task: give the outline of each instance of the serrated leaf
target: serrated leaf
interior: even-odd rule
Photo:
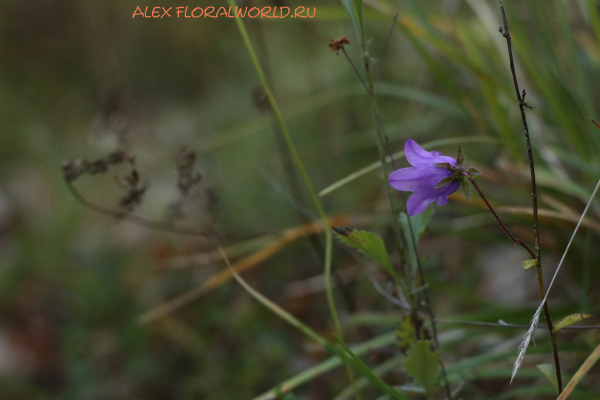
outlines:
[[[402,364],[412,378],[420,384],[426,392],[429,398],[431,397],[438,380],[438,373],[440,357],[440,353],[431,349],[432,345],[432,341],[426,340],[420,340],[413,343],[410,350],[407,351],[407,357]]]
[[[469,167],[467,173],[471,176],[477,176],[481,174],[481,172],[478,168],[474,167]]]
[[[457,160],[456,165],[462,165],[464,161],[464,155],[463,148],[460,142],[458,142],[457,156]]]
[[[562,319],[559,323],[555,325],[552,331],[554,333],[555,333],[566,327],[571,325],[579,321],[587,318],[592,317],[592,314],[580,313],[575,313],[577,314],[572,314]]]
[[[466,197],[469,202],[471,201],[470,190],[470,188],[467,181],[462,181],[461,184],[461,186]]]
[[[558,393],[558,384],[557,380],[556,373],[552,364],[539,364],[535,366],[541,371],[543,375],[547,377],[554,386]]]
[[[449,177],[444,178],[433,188],[438,189],[442,188],[452,183],[453,179],[451,176]]]
[[[397,346],[402,349],[410,347],[416,340],[416,336],[415,332],[414,327],[411,321],[411,318],[407,316],[403,320],[399,328],[395,332],[397,339],[398,339]]]
[[[434,166],[445,169],[450,170],[454,169],[453,168],[453,166],[451,164],[446,162],[447,163],[433,163]]]
[[[372,259],[378,263],[393,275],[395,275],[386,248],[385,244],[380,236],[372,232],[365,231],[351,230],[347,228],[334,228],[333,229],[338,238],[344,243],[354,248],[364,255]]]
[[[533,267],[537,267],[538,263],[538,260],[534,259],[528,259],[524,261],[522,265],[524,269],[528,269]]]

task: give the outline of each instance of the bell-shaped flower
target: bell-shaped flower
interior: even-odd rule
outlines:
[[[408,215],[414,216],[424,211],[434,200],[440,207],[448,204],[448,196],[458,190],[461,185],[460,181],[454,176],[453,171],[457,163],[456,159],[444,155],[440,152],[434,151],[429,152],[422,149],[414,140],[410,139],[405,143],[405,157],[413,167],[398,169],[392,173],[389,178],[391,185],[395,190],[413,192],[406,205]]]

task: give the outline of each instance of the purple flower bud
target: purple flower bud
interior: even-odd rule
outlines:
[[[389,178],[391,186],[396,190],[413,192],[406,204],[408,215],[414,216],[422,212],[435,200],[440,207],[448,203],[448,196],[458,190],[461,183],[455,180],[446,185],[436,189],[436,185],[442,180],[453,175],[450,170],[433,165],[439,163],[448,163],[455,167],[457,160],[448,156],[443,156],[441,152],[435,151],[430,152],[423,150],[414,140],[408,139],[405,145],[405,154],[406,158],[412,167],[400,169],[393,172]]]

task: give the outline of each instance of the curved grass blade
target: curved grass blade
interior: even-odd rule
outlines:
[[[281,393],[285,393],[294,389],[305,383],[309,382],[317,377],[342,365],[341,359],[337,356],[333,356],[312,367],[307,369],[279,384],[277,386],[255,398],[252,400],[271,400],[275,399],[276,388],[279,388]],[[375,348],[392,344],[396,340],[394,332],[389,332],[362,343],[353,347],[352,350],[356,355],[361,355],[367,353],[371,348]],[[361,377],[356,383],[358,388],[365,387],[366,378]],[[372,370],[376,375],[386,363],[384,363]],[[353,388],[349,385],[349,395],[353,396]]]
[[[351,351],[338,337],[334,335],[339,343],[352,359],[355,363],[353,366],[364,376],[373,384],[389,395],[394,399],[403,400],[408,400],[408,398],[391,387],[384,382],[378,377]]]

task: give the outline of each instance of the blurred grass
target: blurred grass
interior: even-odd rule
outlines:
[[[197,399],[250,399],[325,359],[326,353],[303,345],[305,339],[250,300],[235,285],[227,284],[165,319],[141,328],[135,321],[143,312],[203,283],[223,266],[215,260],[176,271],[166,267],[172,258],[212,251],[219,245],[232,245],[300,225],[295,208],[257,170],[264,169],[287,189],[269,116],[261,110],[255,89],[259,84],[231,20],[142,20],[129,18],[137,5],[129,0],[96,2],[9,0],[0,3],[0,208],[0,383],[4,397],[14,399]],[[499,144],[465,144],[467,161],[486,167],[491,178],[480,183],[488,198],[508,206],[530,206],[525,148],[501,36],[496,32],[500,19],[495,1],[431,1],[366,1],[364,25],[372,56],[379,57],[394,13],[401,14],[381,69],[380,110],[397,153],[409,137],[423,143],[457,137],[495,141]],[[600,138],[588,118],[598,119],[600,18],[596,1],[506,1],[521,85],[528,90],[527,102],[536,109],[528,111],[540,190],[579,214],[598,177]],[[265,37],[258,57],[272,72],[272,86],[315,188],[324,188],[376,162],[377,152],[367,100],[349,65],[326,46],[330,39],[347,34],[353,43],[347,49],[356,62],[360,57],[350,22],[339,1],[317,3],[317,18],[310,20],[246,20],[252,40]],[[488,251],[499,246],[506,254],[511,250],[501,230],[472,206],[453,202],[438,211],[421,243],[438,317],[525,323],[536,305],[536,280],[518,265],[504,264],[505,273],[526,283],[515,287],[490,278]],[[169,204],[177,199],[174,154],[183,144],[196,151],[203,181],[186,205],[180,225],[206,230],[206,238],[197,239],[150,231],[94,214],[75,203],[62,182],[60,166],[63,159],[100,157],[119,147],[135,154],[144,179],[151,184],[138,214],[162,221]],[[445,347],[449,364],[466,383],[462,393],[465,398],[553,398],[531,367],[509,388],[506,368],[513,362],[515,332],[493,331],[471,333]],[[317,286],[294,298],[288,292],[289,283],[301,283],[322,273],[309,241],[295,242],[244,277],[253,286],[324,336],[332,332],[322,291]],[[572,312],[599,313],[597,232],[587,228],[571,256],[551,301],[554,319]],[[389,236],[381,195],[385,178],[375,174],[347,184],[323,198],[327,214],[373,215],[370,229]],[[359,314],[373,319],[394,306],[375,292],[368,278],[375,273],[363,266],[361,275],[344,286],[354,304],[337,288],[345,325]],[[572,376],[600,339],[596,332],[579,332],[558,341],[568,374]],[[573,224],[542,220],[542,244],[549,275],[573,230]],[[102,177],[83,177],[77,184],[89,199],[114,207],[123,194],[112,171]],[[336,369],[297,388],[298,396],[326,400],[344,391],[343,375]],[[346,342],[357,344],[393,329],[394,315],[387,324],[351,327]],[[600,392],[597,366],[579,384],[580,398],[592,398]],[[504,214],[509,227],[530,242],[531,218]],[[490,288],[522,293],[522,307],[515,308],[490,297]],[[334,252],[334,270],[344,270],[358,262],[338,248]],[[541,342],[525,367],[550,360],[549,349]],[[375,367],[398,356],[383,349],[369,364]],[[465,364],[479,360],[485,368],[480,375],[465,374]],[[404,372],[396,369],[385,382],[405,384]],[[485,223],[471,226],[465,218],[479,215]],[[450,144],[434,148],[452,155],[457,146]],[[503,359],[494,359],[491,350],[504,347]],[[589,218],[598,224],[598,208],[591,209]],[[376,398],[377,392],[366,390],[366,398]],[[289,6],[310,4],[290,1]]]

